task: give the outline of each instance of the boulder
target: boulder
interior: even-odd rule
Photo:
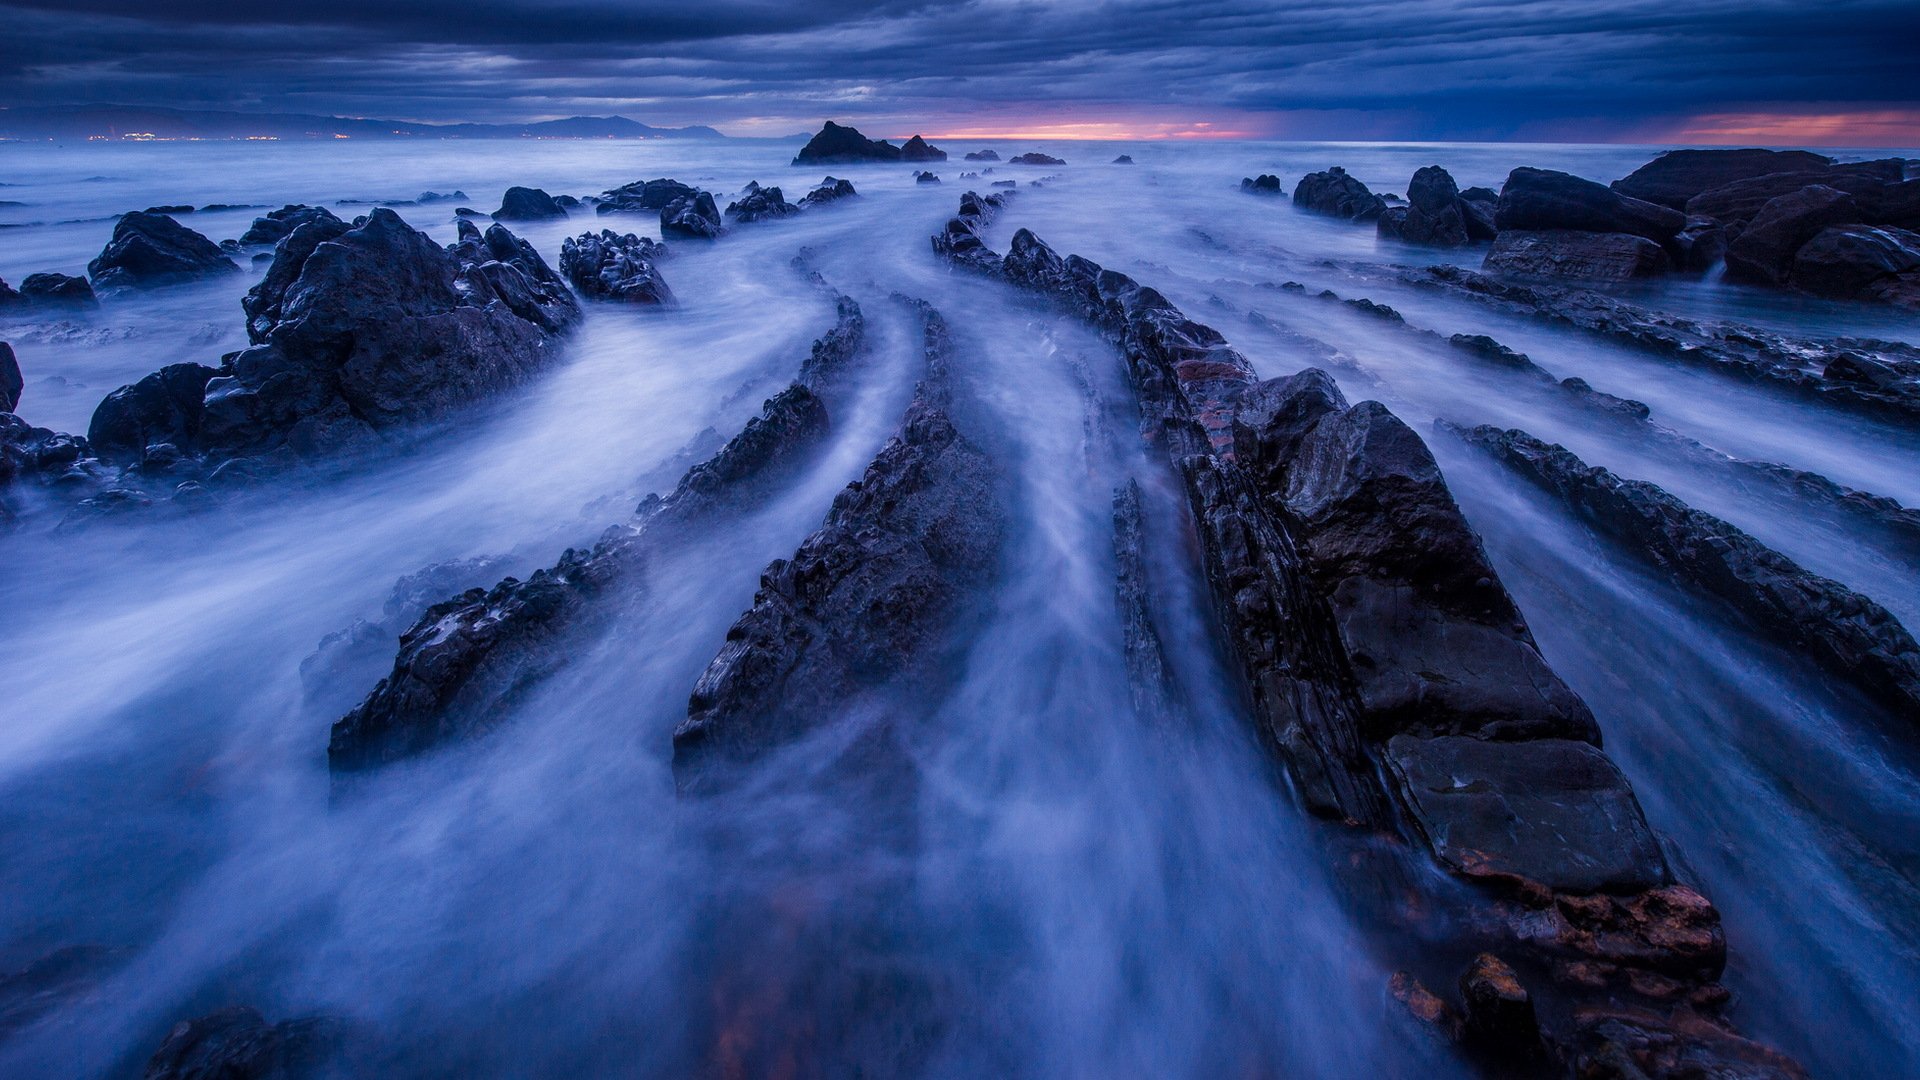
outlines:
[[[868,139],[857,130],[827,121],[819,133],[813,136],[792,161],[794,166],[807,165],[848,164],[868,162],[894,162],[902,160],[902,150],[885,141]]]
[[[51,272],[30,274],[22,282],[18,294],[23,304],[47,308],[89,308],[98,306],[98,299],[87,278]]]
[[[1512,967],[1491,953],[1480,953],[1459,977],[1458,985],[1463,1005],[1462,1037],[1481,1051],[1503,1059],[1525,1059],[1537,1057],[1541,1052],[1541,1031],[1531,996]]]
[[[509,188],[504,194],[501,207],[491,215],[496,221],[533,221],[567,217],[567,210],[543,189],[515,186]]]
[[[303,204],[288,204],[257,219],[239,239],[241,245],[270,245],[277,244],[299,226],[314,221],[324,221],[336,224],[344,224],[335,214],[323,207],[308,206]]]
[[[1769,174],[1738,181],[1703,192],[1688,201],[1686,212],[1690,215],[1708,217],[1728,225],[1743,226],[1754,218],[1768,201],[1809,186],[1822,185],[1865,199],[1903,181],[1903,164],[1898,158],[1877,161],[1834,164],[1816,170]]]
[[[598,235],[587,233],[563,241],[560,263],[561,272],[583,296],[645,305],[672,306],[676,301],[654,263],[665,251],[665,244],[632,234],[620,235],[604,229]]]
[[[1670,268],[1670,258],[1661,246],[1639,235],[1561,230],[1522,231],[1502,228],[1483,262],[1484,269],[1500,274],[1549,278],[1572,278],[1619,281],[1660,275]]]
[[[1124,154],[1120,154],[1110,163],[1117,165],[1130,165],[1135,164],[1134,160],[1130,155]]]
[[[1062,166],[1067,164],[1066,160],[1039,152],[1028,152],[1016,156],[1010,159],[1009,163],[1014,164],[1045,166]]]
[[[101,460],[129,466],[143,461],[150,446],[164,445],[174,449],[197,446],[205,409],[204,398],[208,382],[220,374],[220,370],[195,363],[181,363],[168,366],[109,394],[96,409],[88,427],[88,440]]]
[[[827,176],[822,183],[800,199],[799,206],[806,208],[814,208],[858,195],[851,181]]]
[[[1686,216],[1674,209],[1625,196],[1603,185],[1567,173],[1522,167],[1512,171],[1504,185],[1494,219],[1499,231],[1570,231],[1632,234],[1665,246],[1686,224]]]
[[[1470,242],[1466,211],[1453,178],[1440,166],[1427,166],[1415,172],[1409,185],[1407,207],[1390,209],[1380,217],[1377,229],[1380,235],[1423,246],[1458,247]]]
[[[1920,234],[1899,229],[1861,225],[1847,225],[1823,229],[1794,254],[1788,278],[1794,287],[1819,295],[1843,298],[1861,296],[1883,280],[1920,272]]]
[[[1690,215],[1686,225],[1670,245],[1678,269],[1694,272],[1703,272],[1710,269],[1725,256],[1728,240],[1728,228],[1713,219]]]
[[[211,240],[163,215],[130,212],[117,220],[110,243],[87,266],[95,288],[151,287],[178,283],[239,272],[239,268]]]
[[[947,160],[948,155],[943,151],[927,143],[920,135],[916,134],[904,143],[900,149],[900,160],[908,162],[931,162]]]
[[[294,1080],[321,1075],[328,1058],[338,1049],[344,1031],[340,1022],[325,1018],[309,1018],[269,1024],[259,1012],[247,1006],[235,1006],[177,1024],[147,1063],[144,1080]]]
[[[1356,221],[1374,221],[1386,210],[1386,203],[1355,178],[1348,175],[1342,167],[1336,166],[1325,171],[1308,174],[1297,185],[1293,195],[1294,204],[1303,209],[1333,217]]]
[[[1861,212],[1851,195],[1818,184],[1787,193],[1769,201],[1729,246],[1725,254],[1728,278],[1770,284],[1785,284],[1794,257],[1801,247],[1827,227],[1860,222]]]
[[[1243,178],[1240,184],[1240,191],[1251,194],[1278,196],[1285,194],[1278,176],[1270,174],[1263,174],[1257,177]]]
[[[24,389],[24,380],[14,352],[8,343],[0,341],[0,412],[12,413],[17,407]]]
[[[659,211],[678,199],[696,194],[696,189],[672,179],[658,178],[644,181],[639,181],[605,192],[596,206],[596,213],[603,214],[622,212]]]
[[[1385,756],[1389,772],[1438,859],[1468,877],[1518,879],[1576,893],[1637,891],[1667,884],[1671,878],[1664,856],[1623,774],[1599,749],[1581,740],[1541,739],[1504,743],[1459,736],[1426,738],[1400,734],[1388,742]]]
[[[661,209],[659,229],[663,236],[677,236],[686,238],[710,240],[716,239],[726,232],[719,210],[709,192],[699,191],[692,195],[680,197]]]
[[[726,216],[737,224],[744,224],[762,220],[776,219],[800,213],[802,208],[786,201],[779,186],[762,188],[757,181],[750,181],[739,198],[726,207]]]
[[[1609,187],[1624,196],[1685,211],[1689,200],[1700,194],[1736,182],[1773,174],[1812,171],[1834,164],[1830,157],[1802,150],[1734,149],[1682,149],[1665,152],[1625,177],[1615,181]]]
[[[964,160],[976,162],[997,162],[1001,160],[997,152],[991,149],[981,150],[982,151],[970,152],[964,155]]]
[[[935,174],[929,171],[915,171],[914,178],[917,184],[936,184],[940,183],[940,178]]]

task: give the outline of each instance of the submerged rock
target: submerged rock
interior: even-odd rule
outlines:
[[[1666,272],[1672,265],[1664,249],[1646,238],[1631,234],[1575,231],[1502,229],[1482,263],[1486,271],[1526,277],[1588,279],[1618,281],[1657,276]]]
[[[672,306],[676,301],[654,262],[666,252],[665,245],[649,238],[603,230],[597,235],[586,233],[563,241],[560,270],[582,295],[598,299],[615,300],[645,305]]]
[[[915,171],[914,176],[915,182],[922,185],[929,184],[937,184],[941,182],[939,176],[929,171]]]
[[[1243,178],[1240,184],[1240,190],[1245,193],[1260,195],[1280,196],[1284,195],[1280,179],[1275,175],[1262,173],[1259,177]]]
[[[312,222],[325,222],[337,225],[345,224],[327,208],[297,204],[289,204],[256,219],[239,240],[240,245],[276,245],[299,226]]]
[[[491,215],[496,221],[533,221],[567,217],[567,210],[543,189],[516,186],[508,188],[504,195],[501,207]]]
[[[976,162],[999,162],[1001,158],[996,151],[989,149],[964,154],[964,160]]]
[[[848,164],[866,162],[890,162],[903,160],[901,149],[881,140],[869,140],[856,129],[826,121],[820,132],[813,136],[792,161],[792,165]]]
[[[694,239],[713,240],[723,235],[726,231],[714,200],[709,192],[699,191],[694,194],[677,198],[660,210],[660,230],[663,236],[676,236]]]
[[[1130,165],[1135,164],[1134,160],[1130,155],[1124,154],[1120,154],[1109,164],[1122,165]]]
[[[1754,631],[1778,639],[1854,685],[1907,721],[1920,716],[1920,647],[1898,620],[1874,601],[1833,581],[1811,573],[1733,525],[1691,507],[1650,483],[1623,479],[1603,468],[1589,466],[1564,448],[1538,440],[1524,432],[1481,426],[1463,436],[1527,479],[1559,497],[1575,515],[1683,585],[1722,601]]]
[[[309,1018],[269,1024],[259,1012],[247,1006],[234,1006],[178,1024],[148,1062],[144,1074],[145,1080],[297,1080],[320,1075],[342,1039],[343,1025],[328,1018]]]
[[[1008,160],[1010,164],[1034,165],[1039,166],[1063,166],[1068,163],[1063,159],[1039,152],[1029,152],[1014,156]]]
[[[1336,166],[1324,171],[1305,175],[1295,189],[1292,200],[1296,206],[1317,213],[1351,221],[1373,221],[1385,212],[1387,204],[1358,180],[1348,175],[1342,167]]]
[[[1833,163],[1831,158],[1806,151],[1754,149],[1683,149],[1667,151],[1610,186],[1613,190],[1628,197],[1686,212],[1689,200],[1705,192],[1740,181],[1774,174],[1818,170]]]
[[[123,215],[115,225],[113,236],[100,255],[89,263],[88,270],[95,288],[150,287],[179,283],[238,272],[239,268],[211,240],[163,215],[136,212]]]

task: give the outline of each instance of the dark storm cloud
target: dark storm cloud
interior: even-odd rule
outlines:
[[[1421,0],[1332,4],[1317,0],[1034,4],[1012,1],[787,3],[734,0],[702,3],[296,1],[244,13],[219,1],[63,0],[0,6],[11,33],[0,47],[0,101],[24,104],[97,100],[386,115],[412,119],[517,119],[618,110],[652,122],[783,123],[827,116],[957,123],[980,117],[1097,115],[1234,116],[1284,132],[1313,134],[1316,115],[1345,127],[1363,111],[1398,136],[1493,137],[1587,124],[1621,131],[1653,120],[1724,110],[1913,108],[1912,42],[1920,39],[1920,6],[1906,0],[1829,3],[1644,0]]]

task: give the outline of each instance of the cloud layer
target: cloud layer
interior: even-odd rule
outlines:
[[[1656,138],[1691,131],[1764,132],[1783,118],[1813,115],[1845,142],[1848,115],[1874,115],[1877,142],[1920,133],[1912,42],[1920,41],[1920,6],[1906,0],[1823,3],[1780,0],[1354,0],[1151,0],[1037,3],[1024,0],[635,3],[612,0],[287,0],[271,5],[236,5],[220,0],[41,0],[0,5],[0,103],[27,105],[94,101],[381,116],[414,120],[520,120],[618,112],[655,124],[711,123],[737,134],[789,134],[831,114],[893,134],[913,129],[1003,131],[1063,124],[1122,134],[1237,132],[1275,136],[1367,138]],[[1702,126],[1699,117],[1747,118]]]

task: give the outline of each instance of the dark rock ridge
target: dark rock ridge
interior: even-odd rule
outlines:
[[[1787,278],[1794,287],[1818,295],[1839,298],[1867,298],[1920,311],[1920,234],[1902,229],[1864,225],[1844,225],[1824,229],[1796,251]]]
[[[1525,1057],[1534,1041],[1568,1073],[1595,1075],[1596,1060],[1618,1058],[1650,1076],[1798,1076],[1795,1065],[1742,1039],[1714,1015],[1728,996],[1717,980],[1726,956],[1718,914],[1696,891],[1676,883],[1625,779],[1600,750],[1591,714],[1547,667],[1420,439],[1376,402],[1349,406],[1327,374],[1314,370],[1259,384],[1250,365],[1212,329],[1190,321],[1155,291],[1075,255],[1063,259],[1024,229],[1014,235],[1004,260],[952,242],[954,225],[934,241],[963,265],[1049,297],[1102,330],[1127,362],[1150,441],[1164,449],[1184,481],[1223,634],[1241,665],[1259,723],[1315,811],[1417,839],[1439,864],[1481,888],[1432,890],[1408,901],[1420,930],[1444,954],[1491,952],[1536,1006],[1540,1026],[1474,1021],[1460,1031],[1508,1031],[1502,1050]],[[1469,986],[1463,1007],[1490,1020],[1506,1013]],[[1438,1001],[1409,974],[1395,980],[1397,997]],[[1685,1069],[1646,1050],[1652,1039],[1683,1049]],[[1489,966],[1474,963],[1465,982],[1484,982]],[[957,231],[978,238],[979,214]],[[1606,1026],[1625,1015],[1633,1030]]]
[[[728,632],[725,644],[695,685],[686,720],[674,734],[674,772],[682,792],[705,792],[727,785],[727,772],[857,710],[863,700],[881,692],[925,694],[939,679],[947,629],[996,568],[1003,524],[994,471],[985,454],[956,429],[948,414],[947,330],[938,313],[924,309],[928,369],[897,433],[879,452],[861,476],[838,495],[821,528],[802,543],[791,559],[774,561],[764,572],[752,606]],[[888,737],[884,731],[863,732],[860,745]]]
[[[757,181],[750,181],[739,198],[726,206],[726,217],[738,224],[785,217],[800,213],[802,208],[786,201],[779,187],[761,187]]]
[[[0,279],[0,311],[10,308],[51,309],[81,309],[98,307],[98,299],[87,278],[50,272],[30,274],[23,280],[17,291]]]
[[[324,222],[334,224],[345,224],[327,208],[295,204],[289,204],[256,219],[237,242],[242,245],[276,245],[299,226],[311,222]]]
[[[1358,180],[1348,175],[1342,167],[1336,166],[1325,171],[1306,174],[1295,188],[1292,200],[1296,206],[1316,213],[1352,221],[1373,221],[1386,211],[1386,203]]]
[[[1733,182],[1703,192],[1687,200],[1686,214],[1705,217],[1730,225],[1744,226],[1771,200],[1815,184],[1848,193],[1875,210],[1898,216],[1916,189],[1906,186],[1912,181],[1903,181],[1905,163],[1896,158],[1869,162],[1834,164],[1806,171],[1771,173]],[[1890,217],[1887,223],[1900,224]]]
[[[1590,466],[1559,445],[1545,443],[1524,432],[1480,426],[1462,435],[1526,478],[1559,497],[1575,515],[1683,585],[1723,601],[1754,630],[1796,648],[1909,722],[1920,715],[1920,645],[1882,606],[1840,584],[1811,573],[1729,523],[1691,507],[1649,482],[1622,479],[1604,468]]]
[[[1121,165],[1130,165],[1135,164],[1134,159],[1129,155],[1123,154],[1116,157],[1110,164]]]
[[[658,178],[650,180],[639,181],[604,192],[596,206],[596,214],[606,214],[620,212],[657,212],[678,199],[695,194],[696,189],[671,179]]]
[[[970,191],[962,196],[958,213],[950,219],[942,233],[932,236],[932,245],[936,254],[980,272],[998,273],[999,256],[987,249],[980,233],[1009,196],[1001,192],[983,197]]]
[[[509,188],[504,194],[501,207],[491,215],[496,221],[535,221],[567,217],[567,210],[543,189],[515,186]]]
[[[902,150],[885,141],[868,139],[856,129],[826,121],[821,129],[794,158],[791,165],[813,165],[850,164],[868,162],[896,162],[902,160]]]
[[[1504,185],[1495,214],[1495,225],[1502,234],[1512,231],[1568,231],[1608,234],[1626,234],[1641,237],[1661,246],[1669,245],[1686,224],[1686,216],[1671,208],[1627,197],[1601,184],[1562,172],[1521,167],[1512,171]]]
[[[1279,178],[1272,174],[1262,174],[1257,177],[1244,177],[1240,183],[1240,190],[1245,193],[1260,195],[1280,196],[1285,194]]]
[[[710,240],[717,239],[727,231],[722,222],[720,212],[711,194],[704,191],[698,191],[693,194],[680,196],[660,210],[660,231],[663,236],[675,236],[684,238]]]
[[[343,1024],[327,1018],[308,1018],[269,1024],[258,1011],[246,1006],[234,1006],[177,1024],[146,1065],[144,1080],[294,1080],[321,1075],[342,1040]]]
[[[1045,166],[1063,166],[1068,163],[1063,159],[1040,152],[1029,152],[1014,156],[1008,160],[1010,164]]]
[[[940,179],[938,175],[929,171],[915,171],[914,178],[917,184],[936,184],[940,183]]]
[[[1668,151],[1609,186],[1624,196],[1685,212],[1688,201],[1704,192],[1744,180],[1779,173],[1818,170],[1833,163],[1831,158],[1810,152],[1757,149],[1684,149]]]
[[[1424,246],[1457,247],[1478,240],[1492,239],[1496,230],[1481,204],[1464,199],[1450,173],[1438,166],[1426,166],[1416,171],[1408,184],[1408,206],[1388,208],[1378,219],[1377,232],[1382,236]]]
[[[1514,282],[1448,265],[1410,272],[1402,277],[1411,285],[1447,289],[1504,311],[1556,325],[1573,327],[1609,341],[1687,365],[1778,388],[1796,396],[1903,423],[1920,418],[1920,348],[1902,343],[1849,338],[1825,339],[1802,338],[1732,321],[1703,320],[1662,313],[1589,290],[1569,286]]]
[[[666,245],[634,234],[622,235],[603,229],[598,235],[587,233],[563,241],[560,262],[561,272],[583,296],[645,305],[672,306],[676,301],[655,263],[666,254]]]
[[[1001,158],[996,151],[989,149],[979,151],[964,154],[964,160],[976,162],[999,162]]]
[[[1114,492],[1113,507],[1114,548],[1116,563],[1116,604],[1122,631],[1131,698],[1136,716],[1148,723],[1168,723],[1174,716],[1177,696],[1172,672],[1166,660],[1161,639],[1151,617],[1152,592],[1147,579],[1147,566],[1138,481],[1130,480]]]
[[[1494,273],[1525,277],[1585,279],[1618,281],[1658,276],[1667,272],[1672,264],[1665,250],[1650,240],[1632,234],[1547,230],[1532,231],[1512,229],[1500,232],[1482,263],[1485,270]]]
[[[355,709],[333,725],[328,750],[330,770],[338,777],[409,757],[450,741],[481,735],[503,720],[518,697],[565,664],[573,644],[618,613],[617,596],[642,589],[648,550],[686,525],[754,496],[784,476],[826,438],[829,426],[825,398],[864,345],[865,323],[857,303],[839,296],[835,326],[814,343],[795,383],[765,403],[760,414],[710,459],[690,468],[668,496],[650,496],[632,522],[611,527],[591,550],[567,550],[554,566],[536,571],[526,581],[509,577],[490,589],[475,588],[428,608],[403,635],[391,671]]]
[[[10,345],[5,342],[0,342],[0,411],[11,413],[17,408],[24,388],[24,380],[15,355]]]
[[[916,134],[905,142],[900,149],[900,159],[909,162],[930,162],[947,160],[948,155],[943,151],[927,143],[920,135]]]
[[[1822,185],[1811,185],[1768,201],[1726,249],[1727,277],[1783,285],[1798,250],[1827,227],[1859,222],[1861,211],[1850,195]]]
[[[854,185],[849,181],[828,176],[816,187],[800,199],[799,205],[804,208],[814,208],[857,196]]]
[[[112,238],[100,254],[87,265],[95,288],[154,287],[234,273],[239,269],[211,240],[163,215],[136,212],[123,215],[116,223]]]

